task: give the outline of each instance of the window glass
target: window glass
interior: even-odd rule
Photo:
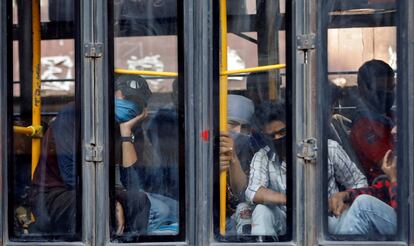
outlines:
[[[287,149],[288,127],[285,98],[286,85],[284,65],[277,68],[255,72],[241,72],[224,77],[220,76],[220,83],[227,79],[228,85],[228,90],[219,93],[227,93],[227,131],[219,131],[219,156],[216,163],[215,210],[215,236],[220,241],[247,242],[284,241],[289,240],[290,236],[289,208],[290,204],[287,197],[290,187],[288,175],[290,169]],[[221,46],[221,52],[225,52],[222,48],[227,48],[227,67],[228,71],[271,65],[285,64],[284,1],[227,1],[227,47]],[[222,184],[219,178],[226,171],[226,197],[219,193]],[[225,200],[225,223],[219,221],[224,211],[219,203]],[[238,13],[233,13],[236,5],[244,10]]]
[[[182,84],[178,76],[179,64],[178,13],[180,3],[174,0],[162,1],[126,1],[114,1],[114,62],[115,72],[113,80],[114,102],[114,156],[111,168],[111,204],[110,208],[111,218],[111,239],[117,242],[182,240],[185,231],[184,216],[185,197],[184,186],[184,162],[180,151],[184,149],[183,138],[183,106],[180,102],[182,95]]]
[[[397,124],[396,119],[397,107],[395,102],[398,77],[396,73],[397,56],[395,19],[397,14],[395,1],[368,2],[358,1],[335,1],[326,8],[329,17],[327,34],[328,40],[328,79],[325,83],[329,95],[326,102],[329,107],[327,139],[327,167],[325,171],[327,191],[327,228],[333,240],[377,240],[392,239],[397,229],[397,153],[396,138]]]
[[[22,1],[13,1],[13,23],[18,25],[13,25],[13,89],[12,121],[13,125],[13,145],[11,159],[9,163],[9,215],[10,220],[9,228],[11,240],[21,241],[28,240],[80,240],[81,222],[80,205],[81,190],[80,181],[79,146],[79,112],[76,107],[75,100],[75,46],[73,29],[75,25],[71,22],[72,29],[69,37],[61,37],[45,33],[40,41],[40,32],[43,28],[32,27],[32,23],[36,23],[36,18],[28,19],[26,14],[32,12],[31,6]],[[46,21],[45,15],[54,13],[48,1],[41,1],[38,21]],[[73,12],[75,1],[55,1],[56,4],[64,3],[73,8],[65,15],[73,17]],[[60,28],[59,20],[50,20],[56,31]],[[34,41],[38,36],[39,42],[32,43],[32,31]],[[67,11],[61,6],[61,11]],[[35,70],[34,76],[31,70]]]

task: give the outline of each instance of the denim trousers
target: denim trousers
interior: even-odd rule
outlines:
[[[372,237],[376,235],[391,235],[396,233],[397,221],[397,216],[395,211],[391,206],[372,196],[368,195],[359,195],[354,201],[349,209],[343,212],[343,214],[339,217],[329,217],[328,222],[330,233],[340,235],[365,235],[368,237]]]
[[[151,204],[148,225],[148,233],[154,232],[161,229],[161,226],[171,225],[175,225],[173,228],[178,230],[178,202],[175,200],[166,196],[154,193],[147,193],[149,200]]]

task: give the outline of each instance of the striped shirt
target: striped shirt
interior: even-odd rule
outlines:
[[[261,187],[268,188],[274,191],[286,194],[286,163],[279,160],[276,154],[267,146],[260,149],[254,156],[251,162],[250,169],[250,174],[248,186],[245,192],[247,201],[253,203],[253,199],[257,191]],[[368,185],[366,178],[358,168],[355,163],[351,161],[349,157],[340,145],[336,142],[332,140],[328,140],[328,195],[329,197],[339,191],[338,183],[346,189],[365,187]]]

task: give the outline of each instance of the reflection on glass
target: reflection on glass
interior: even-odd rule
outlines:
[[[184,206],[183,182],[180,178],[179,151],[183,147],[181,141],[182,137],[179,133],[179,81],[177,76],[165,76],[164,72],[171,72],[176,73],[178,65],[177,26],[177,1],[161,1],[157,4],[150,1],[126,1],[114,2],[114,25],[115,49],[114,62],[116,70],[114,83],[115,99],[115,126],[114,133],[117,140],[115,144],[115,175],[112,188],[115,194],[111,201],[111,235],[113,240],[122,242],[155,240],[154,236],[168,236],[174,241],[182,232],[183,215],[179,213],[180,206]],[[135,75],[141,71],[152,71],[154,75]],[[118,69],[125,69],[127,72],[117,73]],[[127,71],[135,71],[134,75]]]
[[[80,225],[81,219],[79,211],[80,184],[78,164],[78,130],[76,126],[79,113],[75,110],[74,55],[74,39],[45,40],[40,42],[40,77],[42,81],[40,94],[41,98],[41,120],[42,134],[33,136],[14,130],[13,141],[12,160],[9,165],[10,174],[13,180],[8,197],[12,202],[9,215],[13,222],[9,228],[12,240],[48,240],[52,238],[56,240],[80,240]],[[16,17],[22,15],[24,7],[19,0],[19,4],[13,4],[14,19],[19,19],[21,26],[14,28],[21,28],[17,33],[13,45],[13,125],[24,129],[30,126],[39,127],[32,119],[32,100],[38,105],[39,100],[32,96],[32,54],[37,53],[36,49],[26,46],[31,43],[32,30],[25,34],[23,26],[27,24],[32,26],[32,21],[24,16]],[[40,19],[44,21],[46,13],[50,14],[48,2],[43,0],[40,9]],[[41,139],[40,148],[32,147],[32,139]],[[73,7],[69,15],[73,15],[74,0],[67,3]],[[36,149],[39,149],[40,157],[35,156]],[[32,168],[32,158],[35,164]],[[55,27],[60,28],[59,23]]]
[[[288,168],[286,154],[286,137],[285,89],[286,85],[280,70],[268,70],[247,74],[239,74],[228,76],[227,116],[227,126],[228,132],[220,132],[220,170],[227,170],[226,222],[225,235],[221,235],[218,230],[219,206],[215,207],[216,221],[216,237],[223,241],[251,242],[262,241],[283,241],[289,239],[287,216],[286,196],[288,187],[286,174]],[[285,59],[285,37],[281,19],[280,8],[284,5],[284,1],[262,1],[256,6],[256,1],[234,1],[240,6],[246,7],[246,12],[236,15],[229,9],[232,5],[227,5],[229,22],[228,31],[228,71],[282,63]],[[250,29],[249,21],[253,21],[254,16],[258,23],[254,29]],[[263,11],[271,9],[275,11]]]
[[[397,224],[396,210],[397,206],[396,133],[397,128],[396,123],[395,91],[396,83],[395,79],[396,51],[396,27],[382,27],[380,23],[387,23],[390,14],[395,14],[395,3],[391,1],[382,4],[347,1],[342,1],[341,4],[336,4],[329,10],[331,16],[329,25],[349,27],[351,25],[353,29],[329,29],[328,34],[328,69],[330,73],[328,85],[331,99],[328,103],[331,108],[329,117],[328,146],[328,175],[327,179],[328,191],[328,230],[334,239],[379,240],[392,238],[396,234]],[[361,24],[354,15],[361,14],[362,10],[365,20],[375,19],[371,27],[360,28]]]

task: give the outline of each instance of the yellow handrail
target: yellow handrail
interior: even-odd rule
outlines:
[[[115,71],[115,73],[125,74],[138,75],[157,76],[175,77],[178,76],[178,73],[174,72],[159,72],[155,71],[137,70],[133,70],[116,68]]]
[[[260,66],[242,69],[235,70],[231,70],[227,71],[226,68],[221,68],[224,70],[221,70],[220,74],[221,76],[230,75],[249,73],[255,72],[266,71],[276,69],[281,69],[286,68],[286,64],[273,64],[275,65]],[[177,77],[179,73],[173,72],[162,72],[143,70],[135,70],[116,68],[115,73],[123,74],[140,75],[168,77]]]
[[[221,58],[220,67],[220,74],[219,99],[220,106],[219,111],[219,117],[220,115],[219,124],[220,132],[227,132],[227,100],[228,84],[227,75],[224,74],[224,71],[227,71],[227,11],[226,0],[220,0],[220,37],[221,41],[220,46],[220,54]],[[223,170],[224,171],[220,171],[219,183],[220,189],[220,202],[219,200],[220,207],[219,230],[221,235],[226,235],[226,203],[227,171]]]
[[[281,69],[286,68],[286,65],[284,64],[276,64],[274,65],[261,66],[255,67],[242,69],[234,70],[227,71],[221,72],[221,75],[230,75],[247,73],[265,71],[277,69]]]
[[[26,127],[18,126],[13,126],[13,131],[16,133],[25,134],[28,136],[36,138],[41,138],[43,135],[43,127],[39,125],[37,126],[30,126]]]
[[[32,69],[32,126],[37,127],[41,126],[41,78],[40,74],[41,66],[40,62],[41,50],[40,44],[41,40],[40,31],[40,0],[33,0],[32,5],[32,40],[33,44]],[[41,142],[41,138],[32,138],[32,157],[31,170],[32,178],[40,156]]]

